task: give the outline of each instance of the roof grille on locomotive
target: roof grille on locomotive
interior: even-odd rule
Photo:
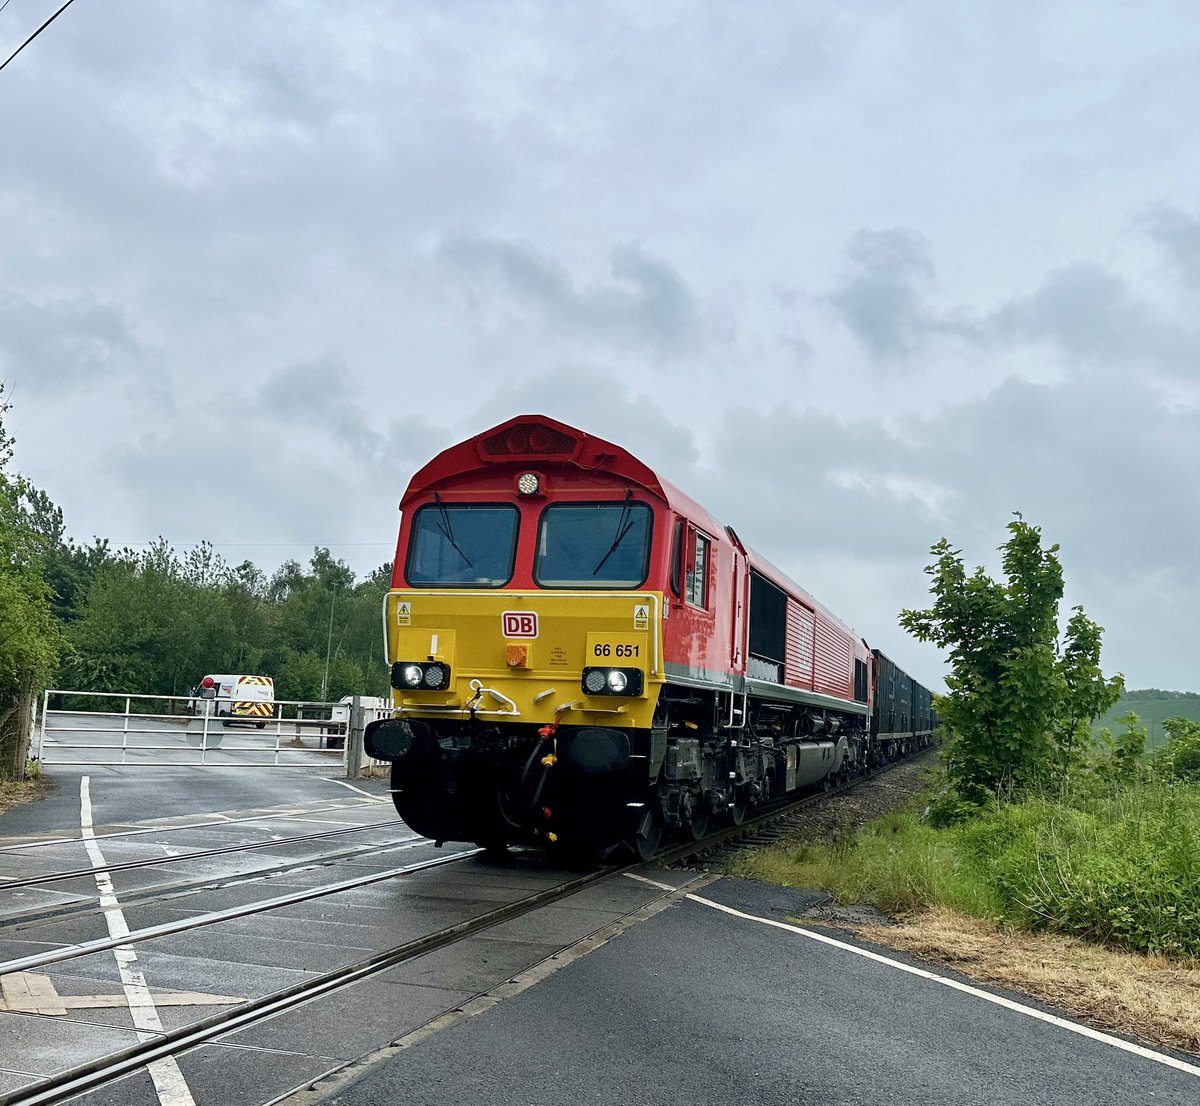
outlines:
[[[481,452],[486,460],[505,460],[516,457],[565,458],[575,453],[579,446],[579,441],[574,437],[554,428],[539,423],[518,423],[489,436],[481,441]]]

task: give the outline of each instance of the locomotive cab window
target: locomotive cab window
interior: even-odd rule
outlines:
[[[646,579],[649,559],[652,513],[649,505],[634,502],[629,494],[624,501],[555,504],[546,508],[541,517],[534,568],[534,580],[543,588],[631,588],[640,586]]]
[[[691,557],[686,571],[685,596],[687,602],[699,608],[706,609],[708,605],[708,572],[711,540],[693,530],[689,535],[692,540]]]
[[[411,586],[502,587],[512,578],[519,514],[515,507],[508,505],[447,505],[440,501],[420,507],[414,516],[406,566],[406,579]]]

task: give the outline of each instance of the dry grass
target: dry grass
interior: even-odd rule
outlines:
[[[39,777],[21,781],[0,779],[0,812],[4,811],[24,803],[36,801],[43,798],[52,785],[45,778]]]
[[[940,906],[918,914],[895,926],[858,926],[854,931],[863,938],[948,967],[977,980],[998,985],[1044,1001],[1070,1013],[1093,1026],[1138,1038],[1146,1043],[1200,1055],[1200,961],[1183,961],[1119,951],[1056,935],[1024,933],[1000,930],[989,923]]]

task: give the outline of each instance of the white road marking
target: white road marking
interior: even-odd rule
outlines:
[[[163,1032],[163,1026],[132,946],[117,946],[114,954],[134,1026],[141,1031],[138,1038],[145,1040]],[[168,1058],[150,1063],[147,1068],[162,1106],[195,1106],[195,1101],[175,1059]],[[110,937],[116,939],[127,936],[130,932],[109,874],[105,872],[96,872],[94,877],[99,891],[99,898]],[[83,775],[80,787],[81,813],[81,835],[90,860],[94,867],[103,867],[106,863],[94,834],[90,794],[90,776]]]
[[[49,976],[30,972],[18,972],[0,976],[0,1010],[56,1016],[64,1015],[68,1009],[95,1009],[129,1007],[128,995],[60,996]],[[192,992],[156,992],[153,996],[156,1006],[235,1005],[244,1001],[244,998]]]
[[[328,782],[332,782],[345,787],[363,796],[372,802],[379,803],[387,803],[388,801],[366,792],[346,781],[327,777],[323,777]]]
[[[670,892],[677,889],[675,886],[653,880],[637,873],[625,872],[624,876],[633,880],[644,883],[659,889]]]
[[[1200,1076],[1200,1067],[1023,1004],[915,966],[910,965],[805,928],[750,914],[694,894],[687,894],[688,899],[733,916],[790,932],[962,992],[1025,1016],[1039,1020],[1118,1049],[1195,1076]]]

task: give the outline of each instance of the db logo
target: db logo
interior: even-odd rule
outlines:
[[[538,617],[536,612],[509,611],[502,614],[502,622],[503,636],[507,638],[538,638]]]

